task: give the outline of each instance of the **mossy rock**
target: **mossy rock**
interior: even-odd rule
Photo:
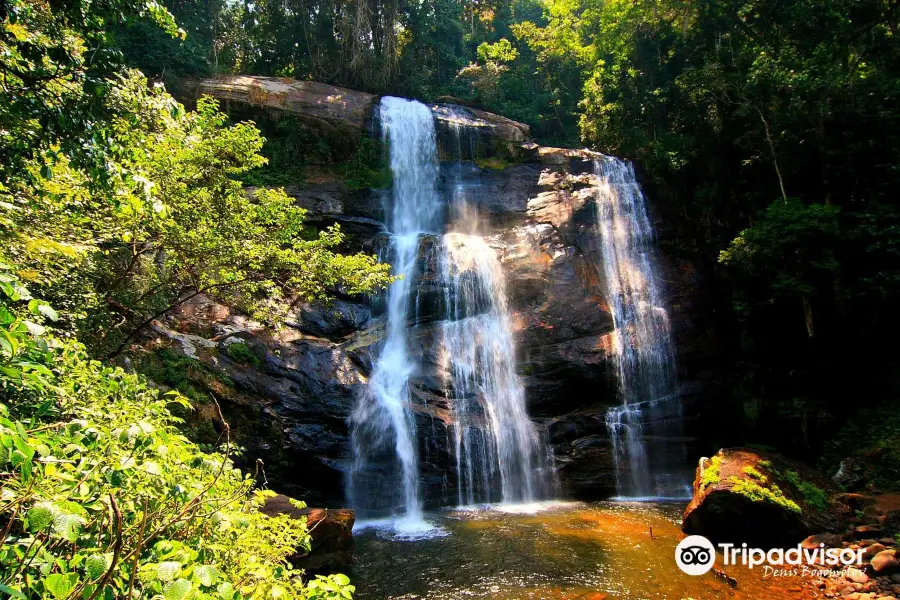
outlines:
[[[694,496],[684,514],[682,527],[685,533],[703,535],[717,542],[734,542],[766,547],[784,546],[798,543],[812,533],[843,531],[850,510],[838,500],[838,492],[827,478],[806,466],[778,455],[744,448],[722,449],[712,458],[700,460],[694,483]]]

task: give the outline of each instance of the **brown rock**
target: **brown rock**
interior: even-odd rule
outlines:
[[[876,555],[885,550],[885,546],[879,543],[875,543],[866,547],[863,555],[864,559],[869,560]]]
[[[845,574],[845,578],[849,581],[854,583],[863,584],[869,582],[869,577],[862,571],[856,568],[848,568]]]
[[[885,574],[889,573],[897,569],[900,564],[896,558],[893,550],[884,550],[873,556],[871,560],[871,565],[876,573]]]
[[[876,499],[874,496],[857,493],[842,493],[844,494],[839,494],[834,498],[838,501],[846,504],[851,511],[863,511],[867,508],[875,505]]]
[[[352,534],[352,528],[355,521],[354,511],[349,509],[297,508],[293,506],[289,497],[280,494],[267,499],[261,511],[267,515],[287,514],[294,518],[306,517],[307,528],[311,536],[311,547],[309,552],[300,552],[290,559],[293,565],[312,573],[323,574],[340,572],[352,565],[352,555],[354,544]]]
[[[188,83],[185,87],[192,90],[196,98],[206,94],[217,99],[257,107],[274,109],[352,129],[362,132],[377,96],[370,94],[311,81],[301,81],[284,78],[237,75],[225,75]]]
[[[860,525],[855,528],[854,534],[857,539],[876,538],[880,536],[881,532],[881,528],[877,526],[873,525]]]
[[[826,533],[811,535],[801,542],[801,546],[805,549],[819,548],[822,543],[826,547],[834,547],[838,548],[842,546],[842,537],[838,534]]]

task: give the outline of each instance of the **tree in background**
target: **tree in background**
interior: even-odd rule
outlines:
[[[884,318],[897,309],[897,213],[893,190],[898,182],[900,122],[893,107],[899,100],[900,48],[897,4],[879,0],[830,2],[755,0],[635,3],[625,0],[549,1],[544,25],[520,24],[531,46],[547,61],[567,59],[585,71],[580,127],[583,140],[601,150],[640,161],[671,228],[681,232],[663,241],[681,245],[675,252],[692,257],[714,279],[731,290],[735,317],[732,353],[735,380],[742,382],[733,400],[753,405],[751,422],[780,424],[752,430],[767,441],[814,457],[849,397],[893,394],[888,373],[897,356],[876,350],[875,340],[897,332]]]

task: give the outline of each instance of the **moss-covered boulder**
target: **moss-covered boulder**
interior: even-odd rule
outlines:
[[[720,450],[714,457],[701,459],[696,472],[693,499],[684,513],[682,527],[685,533],[705,536],[716,542],[746,543],[752,546],[770,547],[794,545],[813,533],[843,531],[849,511],[827,478],[806,466],[777,455],[738,448]]]

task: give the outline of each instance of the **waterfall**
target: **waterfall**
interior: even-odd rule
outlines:
[[[542,489],[547,452],[542,448],[537,431],[526,412],[524,390],[515,369],[515,354],[506,295],[500,263],[494,251],[481,236],[461,233],[448,233],[443,238],[441,274],[445,287],[447,313],[442,325],[442,361],[447,374],[447,397],[451,398],[453,445],[458,482],[457,497],[460,505],[501,501],[511,503],[533,501]]]
[[[379,110],[382,133],[388,147],[393,180],[388,225],[393,272],[401,277],[387,291],[385,338],[364,392],[350,420],[354,460],[347,493],[361,517],[393,515],[392,527],[402,535],[417,535],[430,529],[423,517],[420,453],[427,464],[437,427],[416,427],[414,405],[420,402],[421,418],[443,419],[447,438],[445,481],[456,481],[456,500],[460,505],[493,502],[521,503],[539,499],[551,477],[547,450],[526,411],[524,389],[516,371],[515,347],[502,269],[498,255],[479,232],[481,221],[468,193],[478,190],[479,169],[462,159],[474,157],[476,135],[469,116],[450,107],[434,109],[450,116],[450,130],[455,144],[449,151],[458,159],[448,167],[449,176],[443,179],[445,197],[438,191],[439,171],[433,110],[415,101],[384,97]],[[411,386],[424,385],[420,376],[427,365],[438,369],[444,390],[437,390],[437,407],[411,396]],[[437,349],[436,360],[412,354],[409,344],[416,330]],[[441,290],[435,305],[426,300],[429,320],[419,326],[421,288]],[[448,200],[451,206],[449,224],[444,209]],[[420,244],[433,249],[434,253],[420,251]]]
[[[608,410],[606,424],[610,435],[619,496],[638,497],[680,497],[688,492],[681,466],[686,464],[684,443],[682,439],[681,404],[678,392],[669,320],[659,280],[654,271],[655,242],[653,229],[648,218],[645,200],[630,165],[611,156],[595,160],[597,224],[607,298],[614,322],[613,351],[622,404]]]
[[[418,455],[414,417],[410,409],[409,379],[415,368],[415,359],[410,356],[407,339],[410,301],[415,280],[420,235],[437,229],[441,205],[436,186],[438,170],[434,122],[431,110],[421,103],[393,97],[381,99],[380,112],[382,133],[388,146],[393,185],[389,226],[394,274],[401,277],[388,289],[386,339],[376,362],[365,393],[351,418],[354,464],[349,491],[355,506],[372,501],[378,509],[385,507],[404,515],[402,526],[414,530],[422,524],[422,501],[419,488]]]

